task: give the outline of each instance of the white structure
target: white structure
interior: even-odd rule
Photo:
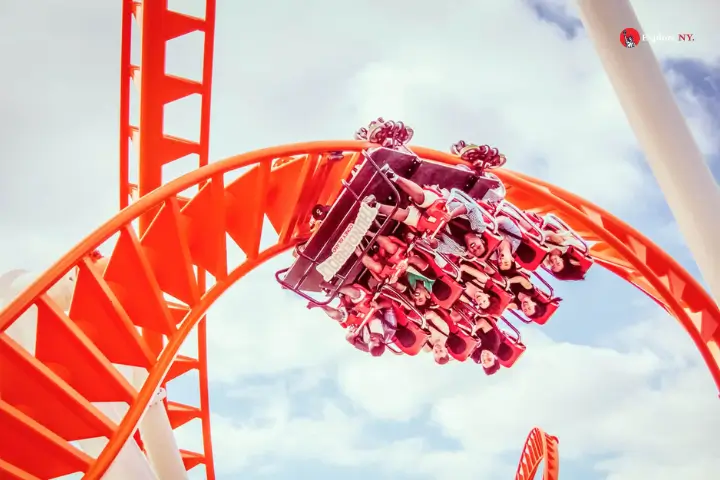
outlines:
[[[642,34],[642,30],[629,0],[578,0],[581,17],[636,136],[646,155],[647,160],[667,200],[686,242],[715,301],[720,301],[720,190],[696,143],[667,83],[649,42],[642,42],[634,48],[625,48],[620,42],[620,34],[624,28],[634,28]]]
[[[144,444],[147,455],[141,451],[133,437],[127,441],[103,476],[103,480],[188,480],[188,474],[185,469],[163,401],[165,394],[164,389],[159,389],[144,414],[139,425],[140,434]],[[6,330],[7,334],[30,353],[35,354],[37,327],[37,309],[33,306]],[[24,270],[14,270],[0,275],[0,308],[24,291],[37,278],[38,274]],[[71,271],[57,282],[48,292],[51,299],[64,311],[69,311],[76,280],[76,271]],[[119,423],[125,415],[129,407],[124,403],[93,402],[93,405],[114,422]],[[148,374],[146,370],[135,367],[114,365],[138,391],[142,386]],[[95,458],[101,453],[108,443],[107,438],[92,438],[78,441],[76,446]],[[101,274],[107,262],[102,260],[95,263]],[[66,478],[77,478],[75,474]]]

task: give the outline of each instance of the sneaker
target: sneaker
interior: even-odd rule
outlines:
[[[380,167],[380,172],[384,174],[387,178],[394,182],[399,177],[394,171],[388,164],[385,164]]]
[[[450,150],[453,155],[460,156],[460,151],[466,147],[466,142],[461,140],[453,144],[452,143]]]
[[[377,201],[375,196],[371,194],[367,196],[361,201],[371,207],[373,207],[376,205]]]
[[[387,138],[386,132],[387,128],[384,124],[378,124],[371,127],[368,131],[368,142],[374,143],[385,146],[385,141]]]
[[[368,139],[368,132],[367,128],[363,127],[356,131],[354,136],[355,140],[363,140],[367,141]]]

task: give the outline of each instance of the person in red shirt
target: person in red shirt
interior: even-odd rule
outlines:
[[[547,313],[548,303],[541,299],[537,289],[526,275],[517,275],[508,279],[510,291],[514,294],[514,301],[507,307],[515,310],[520,309],[528,319],[534,319],[543,317]]]

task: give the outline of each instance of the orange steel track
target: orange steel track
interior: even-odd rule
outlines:
[[[183,342],[215,300],[246,273],[308,237],[304,226],[312,205],[332,202],[340,190],[340,180],[349,172],[367,143],[354,141],[323,141],[275,147],[239,155],[198,169],[147,194],[88,236],[39,278],[0,313],[0,328],[2,332],[32,305],[38,308],[37,348],[34,356],[25,351],[5,333],[0,333],[0,368],[3,372],[3,386],[0,402],[0,431],[7,432],[0,441],[0,472],[10,472],[12,467],[44,479],[78,471],[86,472],[85,479],[100,479],[124,443],[132,436],[156,388],[190,369],[196,361],[175,355]],[[643,290],[680,321],[700,350],[716,382],[720,386],[719,309],[695,280],[648,239],[599,208],[571,194],[518,173],[504,170],[497,172],[508,188],[508,199],[523,208],[540,212],[556,212],[582,235],[597,243],[590,249],[597,262]],[[68,315],[60,311],[44,293],[74,266],[80,266],[76,289]],[[90,252],[115,234],[120,234],[103,276],[88,268]],[[139,392],[130,387],[112,364],[122,364],[146,368],[150,374]],[[75,439],[107,436],[111,440],[97,459],[90,458],[69,443]],[[126,402],[132,406],[117,426],[90,404],[99,401]],[[167,337],[167,342],[157,357],[135,327],[140,327]],[[261,227],[265,215],[280,237],[275,245],[260,251]],[[226,234],[246,253],[247,259],[237,266],[228,266]],[[416,146],[412,149],[424,158],[450,164],[459,162],[453,155]],[[167,405],[174,426],[186,422],[193,407]],[[138,237],[130,222],[153,210],[157,212],[145,233]],[[205,270],[215,278],[215,284],[201,294],[193,265]],[[183,452],[188,468],[206,461],[202,453]],[[178,193],[198,184],[205,184],[192,198],[179,198]],[[224,182],[224,173],[247,168],[236,180]],[[345,151],[345,160],[329,162],[326,153]],[[167,304],[162,291],[185,303],[183,307]],[[46,462],[37,462],[37,452],[42,452]]]
[[[533,480],[541,462],[545,461],[543,476],[541,480],[557,480],[559,475],[558,439],[547,434],[537,427],[531,430],[526,442],[521,457],[516,474],[516,480]]]

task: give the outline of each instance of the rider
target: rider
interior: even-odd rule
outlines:
[[[481,318],[476,321],[474,329],[474,337],[478,340],[478,344],[472,353],[470,357],[474,362],[480,364],[487,375],[493,375],[499,370],[500,366],[498,359],[499,350],[502,343],[501,336],[497,329],[487,319]]]
[[[498,269],[502,274],[506,274],[517,269],[517,264],[514,258],[515,254],[523,240],[521,229],[513,220],[506,216],[502,215],[498,215],[496,219],[499,233],[503,238],[496,250],[492,254],[490,258],[496,263]]]
[[[507,307],[516,310],[519,308],[528,319],[540,318],[544,316],[547,310],[548,303],[540,298],[538,291],[529,279],[524,275],[517,275],[508,279],[509,289],[514,295],[514,301]]]
[[[404,321],[398,321],[394,311],[392,302],[387,299],[376,301],[371,300],[371,292],[361,285],[357,284],[343,286],[338,291],[340,304],[338,308],[310,303],[307,308],[320,308],[331,318],[348,328],[349,332],[346,338],[357,348],[363,351],[368,351],[374,356],[382,355],[387,344],[386,337],[406,347],[414,344],[416,340],[415,335],[406,325]],[[357,332],[356,327],[361,324],[365,315],[370,313],[371,309],[375,310],[375,315],[361,332]],[[333,286],[323,281],[322,287],[331,291]],[[386,332],[388,335],[377,335],[381,331]],[[382,318],[376,317],[378,312]]]
[[[493,281],[489,275],[473,267],[466,263],[461,263],[458,272],[459,276],[458,281],[462,282],[464,286],[464,290],[468,297],[473,300],[480,311],[485,314],[490,315],[500,315],[501,299],[495,292],[488,288],[488,283]],[[466,300],[463,296],[461,300]]]
[[[406,282],[409,288],[409,294],[412,302],[416,307],[426,309],[433,309],[438,308],[437,301],[442,302],[448,300],[453,293],[448,281],[452,281],[442,274],[439,278],[428,262],[425,268],[419,268],[415,266],[410,266],[405,273],[404,282]]]
[[[392,215],[392,219],[424,232],[435,232],[440,222],[445,222],[445,226],[429,244],[439,253],[456,256],[468,256],[483,257],[486,251],[486,243],[482,236],[486,225],[470,220],[470,216],[466,214],[467,210],[459,205],[452,211],[441,214],[445,218],[437,218],[428,215],[417,207],[412,205],[407,208],[396,208],[381,204],[378,205],[379,213],[385,215]],[[439,196],[427,188],[429,198]],[[364,200],[371,203],[374,201],[374,196],[369,196]],[[464,215],[468,218],[457,218]],[[436,202],[444,201],[441,199]]]
[[[546,234],[546,242],[551,249],[544,261],[545,266],[550,269],[554,276],[560,280],[576,281],[584,279],[586,272],[581,266],[579,261],[571,255],[571,250],[578,247],[584,249],[585,245],[573,236],[571,232],[555,232]]]
[[[398,324],[396,315],[389,301],[381,301],[376,305],[379,315],[375,315],[367,321],[364,327],[360,329],[355,325],[348,326],[348,332],[346,336],[346,340],[359,350],[370,353],[374,357],[380,356],[385,352],[386,344],[391,343],[398,331]]]
[[[527,217],[537,225],[532,225],[522,218],[514,216],[518,226],[528,231],[540,229],[544,235],[545,243],[550,249],[543,262],[546,268],[550,270],[557,279],[574,281],[583,280],[586,273],[577,258],[573,254],[573,250],[585,251],[587,247],[583,241],[578,238],[570,231],[547,221],[539,215],[532,212],[526,212]],[[518,235],[514,231],[512,235]]]
[[[371,273],[378,280],[383,280],[390,279],[389,283],[394,284],[407,269],[413,266],[422,270],[428,269],[427,262],[420,257],[412,253],[407,254],[407,247],[405,243],[394,237],[382,235],[376,235],[377,252],[370,254],[367,253],[363,254],[360,247],[356,248],[355,253],[361,256],[361,262]]]
[[[443,320],[435,311],[429,310],[425,312],[425,319],[428,320],[428,328],[430,332],[428,339],[428,343],[425,348],[426,351],[431,350],[433,354],[434,359],[437,364],[442,365],[448,363],[449,359],[448,347],[446,343],[450,332],[449,324]]]

